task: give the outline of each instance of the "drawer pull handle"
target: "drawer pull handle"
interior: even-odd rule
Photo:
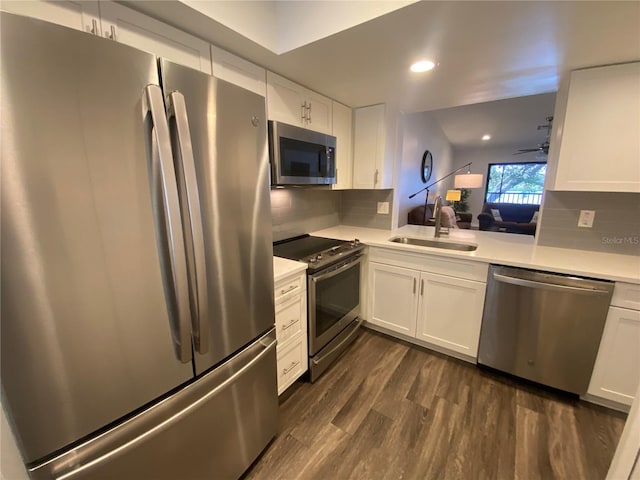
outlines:
[[[285,289],[281,289],[281,295],[283,295],[297,288],[297,285],[292,285]]]
[[[298,320],[297,318],[292,320],[286,324],[282,326],[282,330],[285,330],[289,328],[294,325],[294,324],[298,322],[299,318]]]
[[[297,362],[292,362],[288,368],[284,368],[283,371],[283,375],[285,375],[287,374],[300,364],[300,361],[295,361]]]

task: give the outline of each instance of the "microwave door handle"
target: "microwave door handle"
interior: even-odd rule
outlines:
[[[170,126],[174,127],[171,132],[174,143],[174,153],[180,177],[178,181],[180,189],[184,189],[185,193],[181,198],[186,199],[186,204],[182,209],[183,218],[189,223],[183,227],[189,234],[185,239],[187,251],[190,253],[187,257],[191,283],[190,287],[192,316],[192,329],[194,340],[194,346],[198,353],[203,354],[208,351],[208,309],[205,253],[202,217],[193,151],[185,101],[182,93],[175,91],[168,96],[168,116]]]
[[[169,314],[176,353],[180,362],[187,363],[192,359],[188,282],[183,233],[179,209],[179,202],[168,127],[162,91],[158,85],[148,85],[144,90],[142,101],[145,138],[148,156],[148,163],[151,174],[152,204],[155,218],[166,218],[166,226],[156,220],[156,229],[157,235],[164,237],[162,243],[166,243],[166,251],[161,251],[164,274],[164,281],[168,284],[173,300],[169,309]]]

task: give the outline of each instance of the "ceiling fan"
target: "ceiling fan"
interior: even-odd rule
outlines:
[[[553,120],[553,116],[547,116],[546,119],[548,123],[547,124],[539,125],[537,126],[537,130],[547,129],[546,137],[543,143],[538,144],[537,148],[521,149],[517,152],[513,153],[513,155],[516,155],[533,152],[540,152],[546,155],[548,154],[550,142],[550,136],[552,125]]]

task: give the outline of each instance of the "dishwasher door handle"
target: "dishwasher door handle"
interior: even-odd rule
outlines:
[[[596,296],[603,295],[608,295],[611,293],[606,290],[586,288],[553,284],[552,283],[542,282],[524,279],[495,273],[493,273],[493,277],[496,281],[520,286],[554,291],[566,293],[572,293],[582,295],[592,295]]]

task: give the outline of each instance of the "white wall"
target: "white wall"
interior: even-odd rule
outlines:
[[[452,147],[432,114],[428,112],[401,115],[401,133],[402,131],[401,153],[397,159],[396,164],[395,180],[394,209],[397,209],[397,227],[407,224],[407,214],[413,208],[424,203],[425,193],[420,194],[410,200],[408,196],[451,172],[454,168],[453,164]],[[428,183],[424,184],[419,176],[423,153],[428,149],[433,154],[433,172]],[[430,203],[439,194],[444,197],[447,189],[452,187],[453,182],[453,177],[436,184],[430,192]]]
[[[453,169],[458,168],[470,162],[474,162],[471,166],[471,173],[483,175],[483,186],[480,188],[472,189],[469,198],[469,210],[473,215],[473,224],[478,225],[477,215],[481,212],[484,201],[485,188],[489,163],[546,161],[546,156],[540,156],[534,152],[517,155],[512,154],[524,146],[521,145],[517,146],[508,146],[492,147],[488,145],[485,147],[463,149],[455,149],[453,153]]]

